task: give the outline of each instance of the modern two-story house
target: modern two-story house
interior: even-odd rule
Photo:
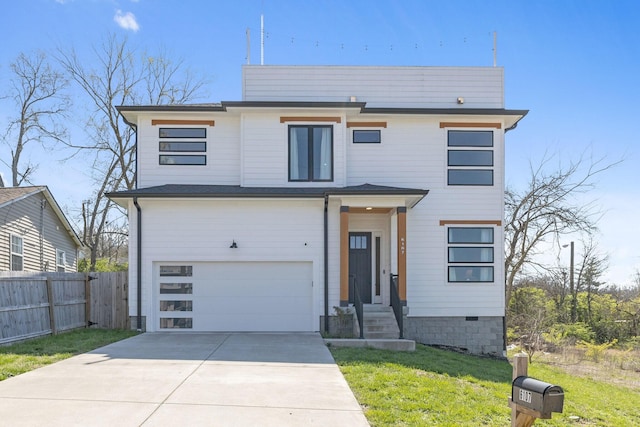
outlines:
[[[108,195],[130,211],[130,311],[133,326],[150,331],[318,331],[326,328],[335,308],[358,304],[387,306],[400,303],[403,336],[424,343],[461,347],[475,353],[503,354],[505,316],[503,232],[504,158],[505,136],[528,111],[505,109],[503,68],[490,67],[243,66],[242,101],[192,105],[150,106],[121,106],[118,111],[137,132],[137,189]]]

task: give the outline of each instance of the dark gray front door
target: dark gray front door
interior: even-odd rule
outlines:
[[[360,296],[363,303],[370,304],[372,301],[372,277],[371,273],[372,269],[371,232],[353,232],[349,234],[349,275],[355,277]],[[349,302],[355,302],[351,291],[349,297]]]

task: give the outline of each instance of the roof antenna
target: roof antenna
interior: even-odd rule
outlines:
[[[247,28],[246,31],[246,39],[247,43],[246,47],[247,53],[246,59],[247,61],[247,65],[250,65],[250,28]]]
[[[265,15],[261,14],[261,65],[264,65],[264,16]]]
[[[497,33],[495,30],[493,33],[493,66],[496,67],[497,65]]]

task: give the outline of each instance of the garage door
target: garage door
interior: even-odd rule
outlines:
[[[158,313],[159,329],[181,329],[199,331],[314,331],[312,316],[312,262],[214,262],[210,263],[188,263],[174,264],[160,263],[156,265]]]

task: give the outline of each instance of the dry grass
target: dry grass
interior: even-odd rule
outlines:
[[[604,352],[597,362],[588,357],[586,349],[566,346],[553,353],[537,353],[534,357],[534,363],[544,363],[558,367],[570,374],[589,378],[606,383],[625,386],[640,391],[640,350],[624,350],[609,349]]]

